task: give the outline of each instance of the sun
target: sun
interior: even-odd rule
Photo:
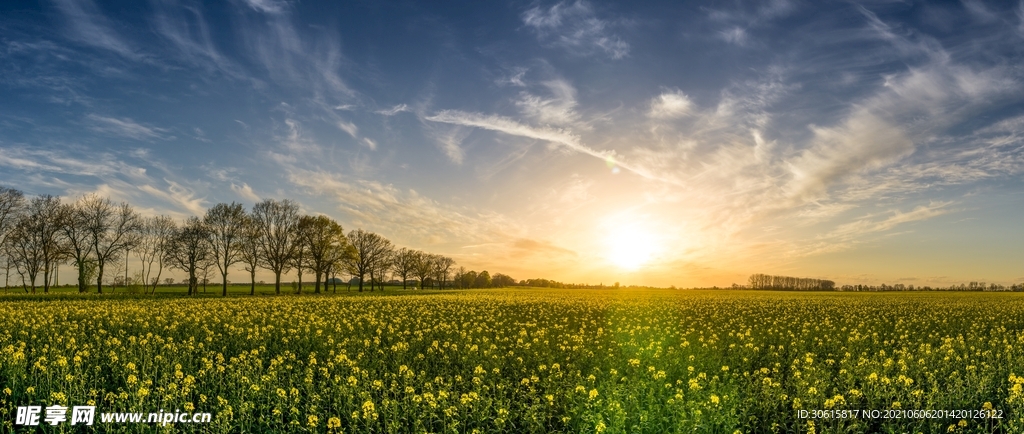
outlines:
[[[612,229],[608,234],[605,240],[607,249],[606,258],[615,265],[626,270],[637,270],[651,261],[657,248],[657,239],[649,232],[637,226],[624,226]]]

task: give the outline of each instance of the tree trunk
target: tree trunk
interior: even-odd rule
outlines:
[[[365,275],[364,273],[360,273],[359,279],[360,279],[358,291],[361,292],[363,292],[363,279]]]
[[[315,282],[316,280],[315,287],[315,291],[313,291],[317,294],[320,294],[321,282],[322,273],[318,271],[315,274]]]
[[[281,276],[281,271],[275,271],[275,291],[278,296],[280,294]]]
[[[250,295],[254,295],[255,291],[255,266],[251,272],[251,286]]]
[[[103,271],[104,267],[102,261],[98,261],[97,266],[97,293],[102,295],[102,285]]]
[[[227,273],[222,273],[222,279],[223,287],[222,296],[226,297],[227,295],[227,287],[228,283],[226,277],[227,277]]]
[[[298,281],[297,292],[295,293],[300,294],[301,294],[302,288],[302,274],[301,269],[300,267],[297,271]]]
[[[79,292],[83,293],[87,291],[87,283],[85,274],[84,265],[85,261],[75,261],[78,268],[78,280]]]

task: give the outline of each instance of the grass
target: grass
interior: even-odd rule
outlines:
[[[15,407],[33,404],[96,405],[99,412],[183,409],[213,413],[212,424],[168,424],[166,431],[242,432],[1024,432],[1024,295],[1012,293],[800,293],[718,291],[502,289],[429,293],[395,290],[381,292],[247,297],[248,287],[232,286],[232,298],[176,296],[174,286],[163,297],[64,294],[0,296],[0,427],[11,431]],[[1001,411],[1002,419],[964,417],[801,419],[800,410],[923,410],[988,410]],[[154,429],[152,425],[106,424],[93,429],[106,432],[140,432]],[[273,287],[259,287],[258,292],[272,295]]]

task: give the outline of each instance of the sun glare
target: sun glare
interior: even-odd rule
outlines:
[[[607,248],[607,259],[618,267],[629,270],[637,270],[646,264],[651,260],[656,249],[656,238],[644,229],[634,226],[627,226],[614,229],[606,238]]]

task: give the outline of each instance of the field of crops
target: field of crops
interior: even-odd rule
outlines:
[[[19,405],[95,405],[99,411],[204,411],[213,414],[209,424],[168,424],[167,431],[238,432],[885,432],[1024,432],[1024,327],[1024,298],[1019,294],[955,293],[812,293],[509,289],[436,294],[229,297],[225,299],[70,297],[52,300],[0,298],[0,431],[16,430],[14,413]],[[800,410],[901,410],[890,415],[922,415],[911,410],[989,410],[1003,419],[956,417],[800,419]],[[153,430],[153,424],[95,424],[93,431],[140,432]],[[66,423],[52,430],[71,432]]]

